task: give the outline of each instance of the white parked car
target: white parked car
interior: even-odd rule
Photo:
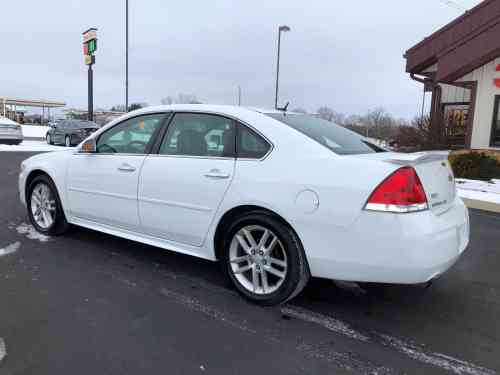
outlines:
[[[0,116],[0,143],[13,145],[17,145],[23,142],[24,138],[22,128],[20,124],[5,117]]]
[[[410,284],[426,282],[440,275],[452,266],[466,248],[469,240],[468,211],[456,193],[454,178],[445,153],[433,152],[406,154],[385,152],[354,133],[332,123],[301,114],[246,109],[239,107],[203,105],[175,105],[148,108],[126,114],[94,133],[74,150],[37,155],[22,162],[19,183],[21,201],[26,205],[31,222],[39,232],[57,236],[73,224],[182,253],[219,261],[239,292],[254,302],[270,305],[284,302],[300,292],[311,276],[350,281]]]

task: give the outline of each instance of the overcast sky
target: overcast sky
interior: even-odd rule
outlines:
[[[237,100],[237,85],[242,87],[244,106],[273,107],[276,61],[277,28],[279,24],[289,25],[292,31],[283,35],[280,92],[280,103],[291,101],[290,107],[315,111],[319,106],[326,105],[346,114],[363,113],[371,108],[382,106],[397,116],[410,118],[418,112],[423,88],[405,73],[404,51],[460,14],[459,10],[445,4],[449,0],[351,0],[347,1],[335,0],[197,0],[130,0],[130,102],[160,103],[161,98],[181,93],[194,94],[204,103],[235,104]],[[97,27],[99,38],[94,77],[95,107],[104,108],[124,103],[125,41],[124,0],[30,0],[26,1],[2,1],[0,19],[0,96],[66,101],[69,106],[85,109],[87,101],[87,71],[83,62],[81,33],[89,27]],[[454,0],[465,8],[473,7],[480,0]]]

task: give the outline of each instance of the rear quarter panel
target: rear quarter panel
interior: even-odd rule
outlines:
[[[337,155],[315,142],[301,136],[301,144],[293,145],[292,141],[275,149],[264,161],[246,160],[237,160],[234,179],[222,204],[219,217],[233,207],[241,205],[257,205],[273,211],[286,220],[295,230],[302,242],[308,258],[321,258],[323,252],[349,251],[345,247],[345,241],[341,244],[335,239],[346,233],[359,216],[369,196],[378,184],[398,167],[388,163],[356,159]],[[319,204],[304,204],[302,197],[307,196],[306,200],[315,195]],[[305,190],[308,194],[302,195]]]

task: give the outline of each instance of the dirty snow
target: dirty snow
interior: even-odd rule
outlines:
[[[489,181],[484,181],[465,179],[458,178],[455,180],[458,188],[464,190],[476,191],[492,193],[496,194],[500,194],[500,179],[493,179]]]
[[[489,181],[485,181],[473,180],[457,178],[456,183],[458,195],[462,198],[493,203],[500,204],[500,179],[493,179]]]
[[[7,354],[7,352],[5,342],[1,337],[0,339],[0,361],[2,361],[5,357]]]
[[[298,319],[317,324],[333,332],[355,339],[362,341],[368,341],[369,339],[367,336],[353,329],[346,323],[328,316],[321,314],[296,306],[287,305],[280,310],[282,314]]]
[[[4,248],[0,248],[0,256],[3,256],[14,253],[15,252],[20,248],[21,243],[20,242],[16,242],[9,245]]]
[[[496,375],[495,371],[490,369],[475,365],[474,364],[439,353],[427,353],[419,347],[399,339],[386,335],[381,335],[385,344],[390,346],[402,353],[415,360],[435,366],[459,375],[465,374],[474,375]]]
[[[0,144],[0,152],[38,152],[57,151],[61,151],[69,149],[64,146],[59,146],[51,145],[47,144],[45,140],[24,140],[21,144],[17,145],[12,145]]]
[[[50,128],[47,126],[27,125],[22,125],[21,124],[24,137],[42,138],[45,139],[47,132]]]
[[[45,242],[49,241],[50,237],[40,233],[36,231],[36,229],[31,225],[24,223],[22,223],[16,227],[15,228],[18,234],[25,235],[29,239],[33,240],[37,240],[41,242]]]

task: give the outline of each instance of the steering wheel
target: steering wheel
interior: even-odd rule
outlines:
[[[137,149],[141,148],[143,151],[147,147],[147,143],[140,141],[136,140],[129,143],[128,142],[127,148],[131,148],[130,147]]]

